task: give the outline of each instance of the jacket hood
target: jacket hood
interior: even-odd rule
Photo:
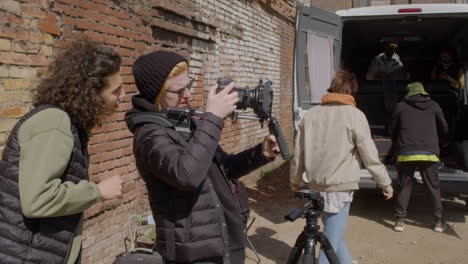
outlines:
[[[128,128],[132,133],[134,133],[135,127],[131,125],[130,120],[129,120],[132,115],[143,112],[157,112],[156,108],[153,104],[149,103],[146,99],[139,95],[136,95],[132,97],[132,104],[134,108],[133,108],[126,112],[125,116],[125,120]]]
[[[406,97],[403,101],[409,105],[416,108],[424,110],[425,109],[427,109],[433,106],[435,103],[429,96],[419,95],[415,95],[417,96]]]

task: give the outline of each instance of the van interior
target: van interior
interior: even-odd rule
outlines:
[[[452,50],[455,63],[465,72],[468,55],[468,17],[453,15],[448,16],[417,16],[413,15],[405,17],[353,18],[346,18],[343,23],[341,60],[342,66],[353,71],[359,80],[359,91],[356,97],[358,107],[366,114],[374,137],[389,138],[387,127],[391,118],[391,112],[386,105],[386,99],[389,95],[386,91],[393,89],[397,92],[392,95],[398,102],[402,100],[406,93],[406,87],[409,82],[418,81],[423,83],[431,98],[438,102],[444,112],[450,131],[441,150],[441,159],[446,166],[458,169],[468,169],[463,157],[468,155],[468,150],[464,150],[458,146],[457,142],[468,139],[468,116],[466,109],[466,88],[462,90],[453,89],[447,81],[441,80],[431,80],[431,72],[437,61],[440,52],[443,48]],[[371,59],[383,51],[383,42],[389,39],[398,40],[398,48],[396,52],[399,56],[409,76],[408,80],[387,81],[375,80],[366,80],[366,75]]]

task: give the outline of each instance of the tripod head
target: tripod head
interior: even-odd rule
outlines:
[[[306,203],[289,214],[284,217],[287,221],[294,222],[298,217],[306,218],[306,224],[302,233],[299,235],[288,259],[287,264],[297,264],[302,253],[304,252],[303,264],[304,263],[316,264],[316,260],[315,247],[317,242],[321,243],[323,249],[328,261],[332,264],[341,264],[335,252],[327,237],[320,231],[320,227],[318,224],[318,220],[324,211],[324,200],[319,192],[313,192],[309,190],[301,190],[296,192],[295,193],[295,197],[301,199],[309,199]]]
[[[324,206],[324,200],[322,196],[321,196],[319,192],[315,192],[308,190],[300,190],[295,193],[295,198],[304,199],[308,199],[308,201],[302,206],[296,209],[289,214],[285,216],[285,219],[293,223],[298,217],[305,218],[307,217],[308,219],[312,217],[317,218],[323,214]]]

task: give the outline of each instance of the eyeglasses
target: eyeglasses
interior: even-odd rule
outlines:
[[[168,90],[165,91],[176,94],[180,97],[184,94],[187,89],[189,92],[192,87],[195,80],[194,78],[190,77],[189,76],[190,81],[185,87],[176,91]]]

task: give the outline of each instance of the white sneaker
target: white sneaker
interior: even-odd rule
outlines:
[[[432,229],[436,232],[440,232],[441,233],[445,231],[447,226],[445,223],[441,222],[436,222],[434,225],[434,229]]]
[[[403,232],[405,228],[404,221],[406,220],[402,219],[397,219],[394,225],[394,231],[401,232]]]
[[[358,264],[360,263],[356,260],[352,260],[352,264]]]

